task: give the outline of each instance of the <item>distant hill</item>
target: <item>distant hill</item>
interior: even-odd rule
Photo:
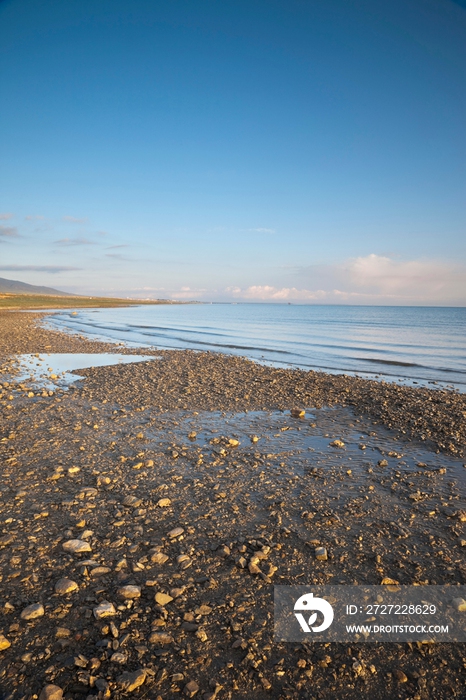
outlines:
[[[0,278],[0,293],[19,294],[49,295],[56,296],[75,296],[68,293],[51,288],[33,285],[14,280],[11,280]]]

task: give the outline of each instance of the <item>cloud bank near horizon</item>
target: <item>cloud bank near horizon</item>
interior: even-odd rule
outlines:
[[[444,303],[466,304],[466,265],[421,259],[404,261],[374,254],[370,254],[364,257],[353,258],[342,264],[303,267],[295,269],[295,276],[307,283],[303,286],[295,286],[252,285],[245,288],[234,286],[228,287],[226,291],[234,298],[255,301],[292,301],[304,303],[397,303],[403,304]],[[313,282],[321,283],[314,287]]]
[[[176,300],[268,302],[276,303],[382,305],[441,305],[466,306],[466,265],[457,263],[424,259],[404,260],[382,255],[371,254],[349,259],[341,263],[288,268],[279,280],[288,279],[290,284],[276,283],[277,271],[273,272],[271,283],[253,284],[241,286],[235,285],[214,288],[200,285],[151,284],[123,287],[115,285],[110,288],[90,288],[83,285],[75,286],[62,285],[64,290],[84,294],[97,294],[149,299],[164,298]]]

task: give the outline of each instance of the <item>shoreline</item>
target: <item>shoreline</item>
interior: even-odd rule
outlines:
[[[132,365],[117,367],[100,367],[79,371],[88,378],[83,390],[95,393],[95,397],[104,400],[108,391],[113,399],[135,405],[146,402],[158,406],[160,410],[171,410],[178,407],[229,410],[285,409],[295,404],[302,407],[341,404],[367,415],[372,419],[408,438],[425,441],[442,451],[462,457],[466,457],[466,394],[443,388],[414,387],[348,375],[274,367],[257,363],[244,357],[211,352],[156,349],[157,354],[165,360],[160,373],[160,367],[146,366],[135,371]],[[155,349],[147,347],[123,347],[115,343],[89,339],[83,336],[38,327],[36,322],[47,314],[27,312],[28,320],[21,313],[8,311],[12,319],[21,317],[20,333],[14,331],[15,322],[9,323],[10,328],[0,340],[0,362],[9,354],[8,332],[16,354],[56,352],[116,352],[122,354],[152,354]],[[159,397],[153,394],[154,381],[161,391]],[[0,323],[5,327],[6,315],[0,312]],[[205,393],[206,383],[213,389],[210,396]],[[254,391],[245,385],[244,377],[253,385]],[[105,388],[98,378],[106,377]],[[143,368],[148,374],[142,378]]]
[[[65,698],[194,697],[227,699],[368,698],[461,698],[464,644],[286,644],[273,642],[272,584],[314,583],[379,584],[386,575],[404,584],[466,584],[464,561],[465,526],[463,457],[466,440],[466,398],[452,391],[398,386],[352,377],[267,367],[236,356],[180,350],[156,350],[162,360],[79,370],[84,380],[68,391],[56,390],[52,396],[5,379],[13,354],[63,352],[153,354],[152,348],[128,348],[47,330],[38,326],[44,313],[0,313],[0,456],[3,472],[0,501],[1,613],[0,630],[11,645],[1,652],[0,689],[13,700],[38,694],[49,682],[63,689]],[[72,538],[88,543],[88,553],[69,554],[62,544]],[[93,610],[105,600],[114,605],[114,616],[98,620]],[[28,605],[43,605],[41,615],[27,622],[20,615]],[[139,673],[141,688],[130,691],[123,674]],[[328,562],[314,559],[315,541],[329,549]],[[130,601],[119,592],[123,586],[136,586],[140,594]],[[262,554],[258,574],[247,565],[259,550]],[[293,407],[306,408],[303,420],[289,416]],[[68,578],[70,592],[57,591],[58,581]],[[345,443],[340,451],[329,444],[337,438]],[[178,536],[167,535],[175,526],[184,530]],[[229,447],[230,438],[238,439],[239,446]]]

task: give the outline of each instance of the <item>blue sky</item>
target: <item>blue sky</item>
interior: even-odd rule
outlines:
[[[0,3],[0,153],[0,276],[81,293],[162,298],[320,303],[466,304],[466,14],[465,3],[448,0],[221,0],[130,0],[5,0]]]

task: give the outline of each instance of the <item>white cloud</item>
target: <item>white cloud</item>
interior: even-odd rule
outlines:
[[[384,256],[372,254],[365,257],[359,257],[350,261],[347,267],[351,282],[358,287],[381,294],[399,296],[411,296],[415,298],[430,298],[434,296],[446,297],[458,294],[466,294],[466,270],[464,266],[457,264],[420,259],[407,261],[397,260]]]
[[[29,221],[36,220],[44,220],[45,218],[44,216],[40,215],[28,215],[24,218]]]
[[[8,220],[14,217],[13,216],[13,215],[14,214],[5,212],[6,213],[0,213],[0,220]]]
[[[399,260],[387,256],[371,255],[352,258],[341,264],[313,266],[298,268],[292,277],[301,279],[301,283],[288,286],[270,285],[254,285],[243,288],[239,287],[229,287],[226,291],[230,297],[248,300],[267,301],[292,301],[312,303],[409,304],[425,304],[466,305],[466,265],[459,263],[423,259]]]
[[[276,230],[271,228],[267,228],[259,227],[257,228],[252,228],[248,229],[248,231],[253,232],[263,233],[272,234],[276,233]]]
[[[225,290],[236,298],[261,301],[286,301],[319,302],[342,301],[352,299],[356,302],[356,298],[366,297],[367,295],[354,292],[346,292],[336,289],[327,291],[321,289],[317,290],[301,289],[294,287],[282,287],[280,288],[268,285],[254,285],[243,289],[236,287],[230,287]]]

